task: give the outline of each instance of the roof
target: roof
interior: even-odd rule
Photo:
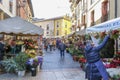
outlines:
[[[66,16],[60,16],[58,17],[57,17],[45,19],[34,21],[32,22],[40,22],[52,20],[64,19],[69,20],[71,19],[64,17]]]

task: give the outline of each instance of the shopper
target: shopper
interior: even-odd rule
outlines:
[[[85,51],[86,65],[86,69],[85,70],[86,74],[86,78],[89,80],[103,80],[101,79],[105,80],[109,80],[108,74],[106,70],[104,65],[103,64],[102,59],[101,61],[99,52],[106,44],[109,38],[109,35],[107,35],[104,39],[102,43],[97,46],[93,46],[95,45],[89,41],[87,43],[86,41]]]
[[[5,49],[5,45],[3,43],[3,38],[0,37],[0,61],[3,60]]]
[[[59,44],[60,56],[63,57],[64,57],[65,54],[64,54],[66,47],[63,41],[62,40]]]

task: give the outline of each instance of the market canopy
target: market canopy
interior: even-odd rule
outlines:
[[[85,35],[86,33],[86,29],[81,30],[74,33],[77,35]]]
[[[2,33],[11,34],[9,33],[17,34],[28,35],[26,34],[35,35],[42,35],[44,30],[41,28],[27,21],[22,19],[23,18],[17,17],[13,17],[3,20],[0,21],[0,33]]]
[[[120,28],[120,16],[119,18],[113,19],[100,24],[87,28],[86,31],[87,33],[96,32],[100,32],[113,30],[118,29]]]

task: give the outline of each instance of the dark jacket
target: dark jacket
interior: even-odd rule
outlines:
[[[109,36],[106,36],[103,41],[100,45],[96,47],[92,47],[90,44],[86,45],[85,50],[85,56],[87,61],[86,72],[86,76],[88,79],[89,80],[98,80],[102,78],[103,76],[103,80],[108,80],[108,75],[104,66],[101,60],[100,61],[100,56],[99,51],[104,47],[107,42],[109,38]],[[105,71],[105,75],[104,73]]]
[[[65,50],[66,48],[65,44],[61,42],[60,44],[59,42],[59,49],[61,50]]]
[[[4,45],[1,41],[0,44],[0,60],[3,60],[4,52],[5,50]]]

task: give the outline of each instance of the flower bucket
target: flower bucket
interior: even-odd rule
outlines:
[[[18,75],[19,77],[23,77],[25,75],[25,71],[18,71]]]
[[[36,76],[37,72],[37,71],[36,67],[32,67],[31,70],[31,76]]]

